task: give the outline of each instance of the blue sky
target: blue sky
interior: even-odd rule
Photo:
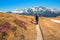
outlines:
[[[11,11],[16,9],[17,8],[21,8],[21,9],[25,8],[29,8],[34,7],[42,6],[50,8],[55,8],[60,9],[60,0],[0,0],[0,11]]]

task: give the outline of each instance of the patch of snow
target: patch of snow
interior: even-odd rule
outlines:
[[[34,11],[36,11],[36,9],[34,8],[30,8]]]
[[[60,23],[60,20],[56,20],[52,19],[50,20],[56,23]]]

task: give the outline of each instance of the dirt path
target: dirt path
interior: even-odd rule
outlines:
[[[43,40],[40,28],[39,29],[39,24],[36,25],[37,35],[37,40]]]

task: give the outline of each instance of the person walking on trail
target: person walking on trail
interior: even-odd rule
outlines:
[[[35,15],[36,19],[36,24],[38,24],[39,19],[39,15],[37,14]]]

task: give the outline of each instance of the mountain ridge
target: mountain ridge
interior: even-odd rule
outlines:
[[[19,8],[14,11],[9,11],[12,13],[14,13],[26,15],[34,15],[46,17],[51,17],[60,16],[60,10],[53,8],[48,8],[41,6],[37,7],[34,7],[26,9],[19,9]]]

